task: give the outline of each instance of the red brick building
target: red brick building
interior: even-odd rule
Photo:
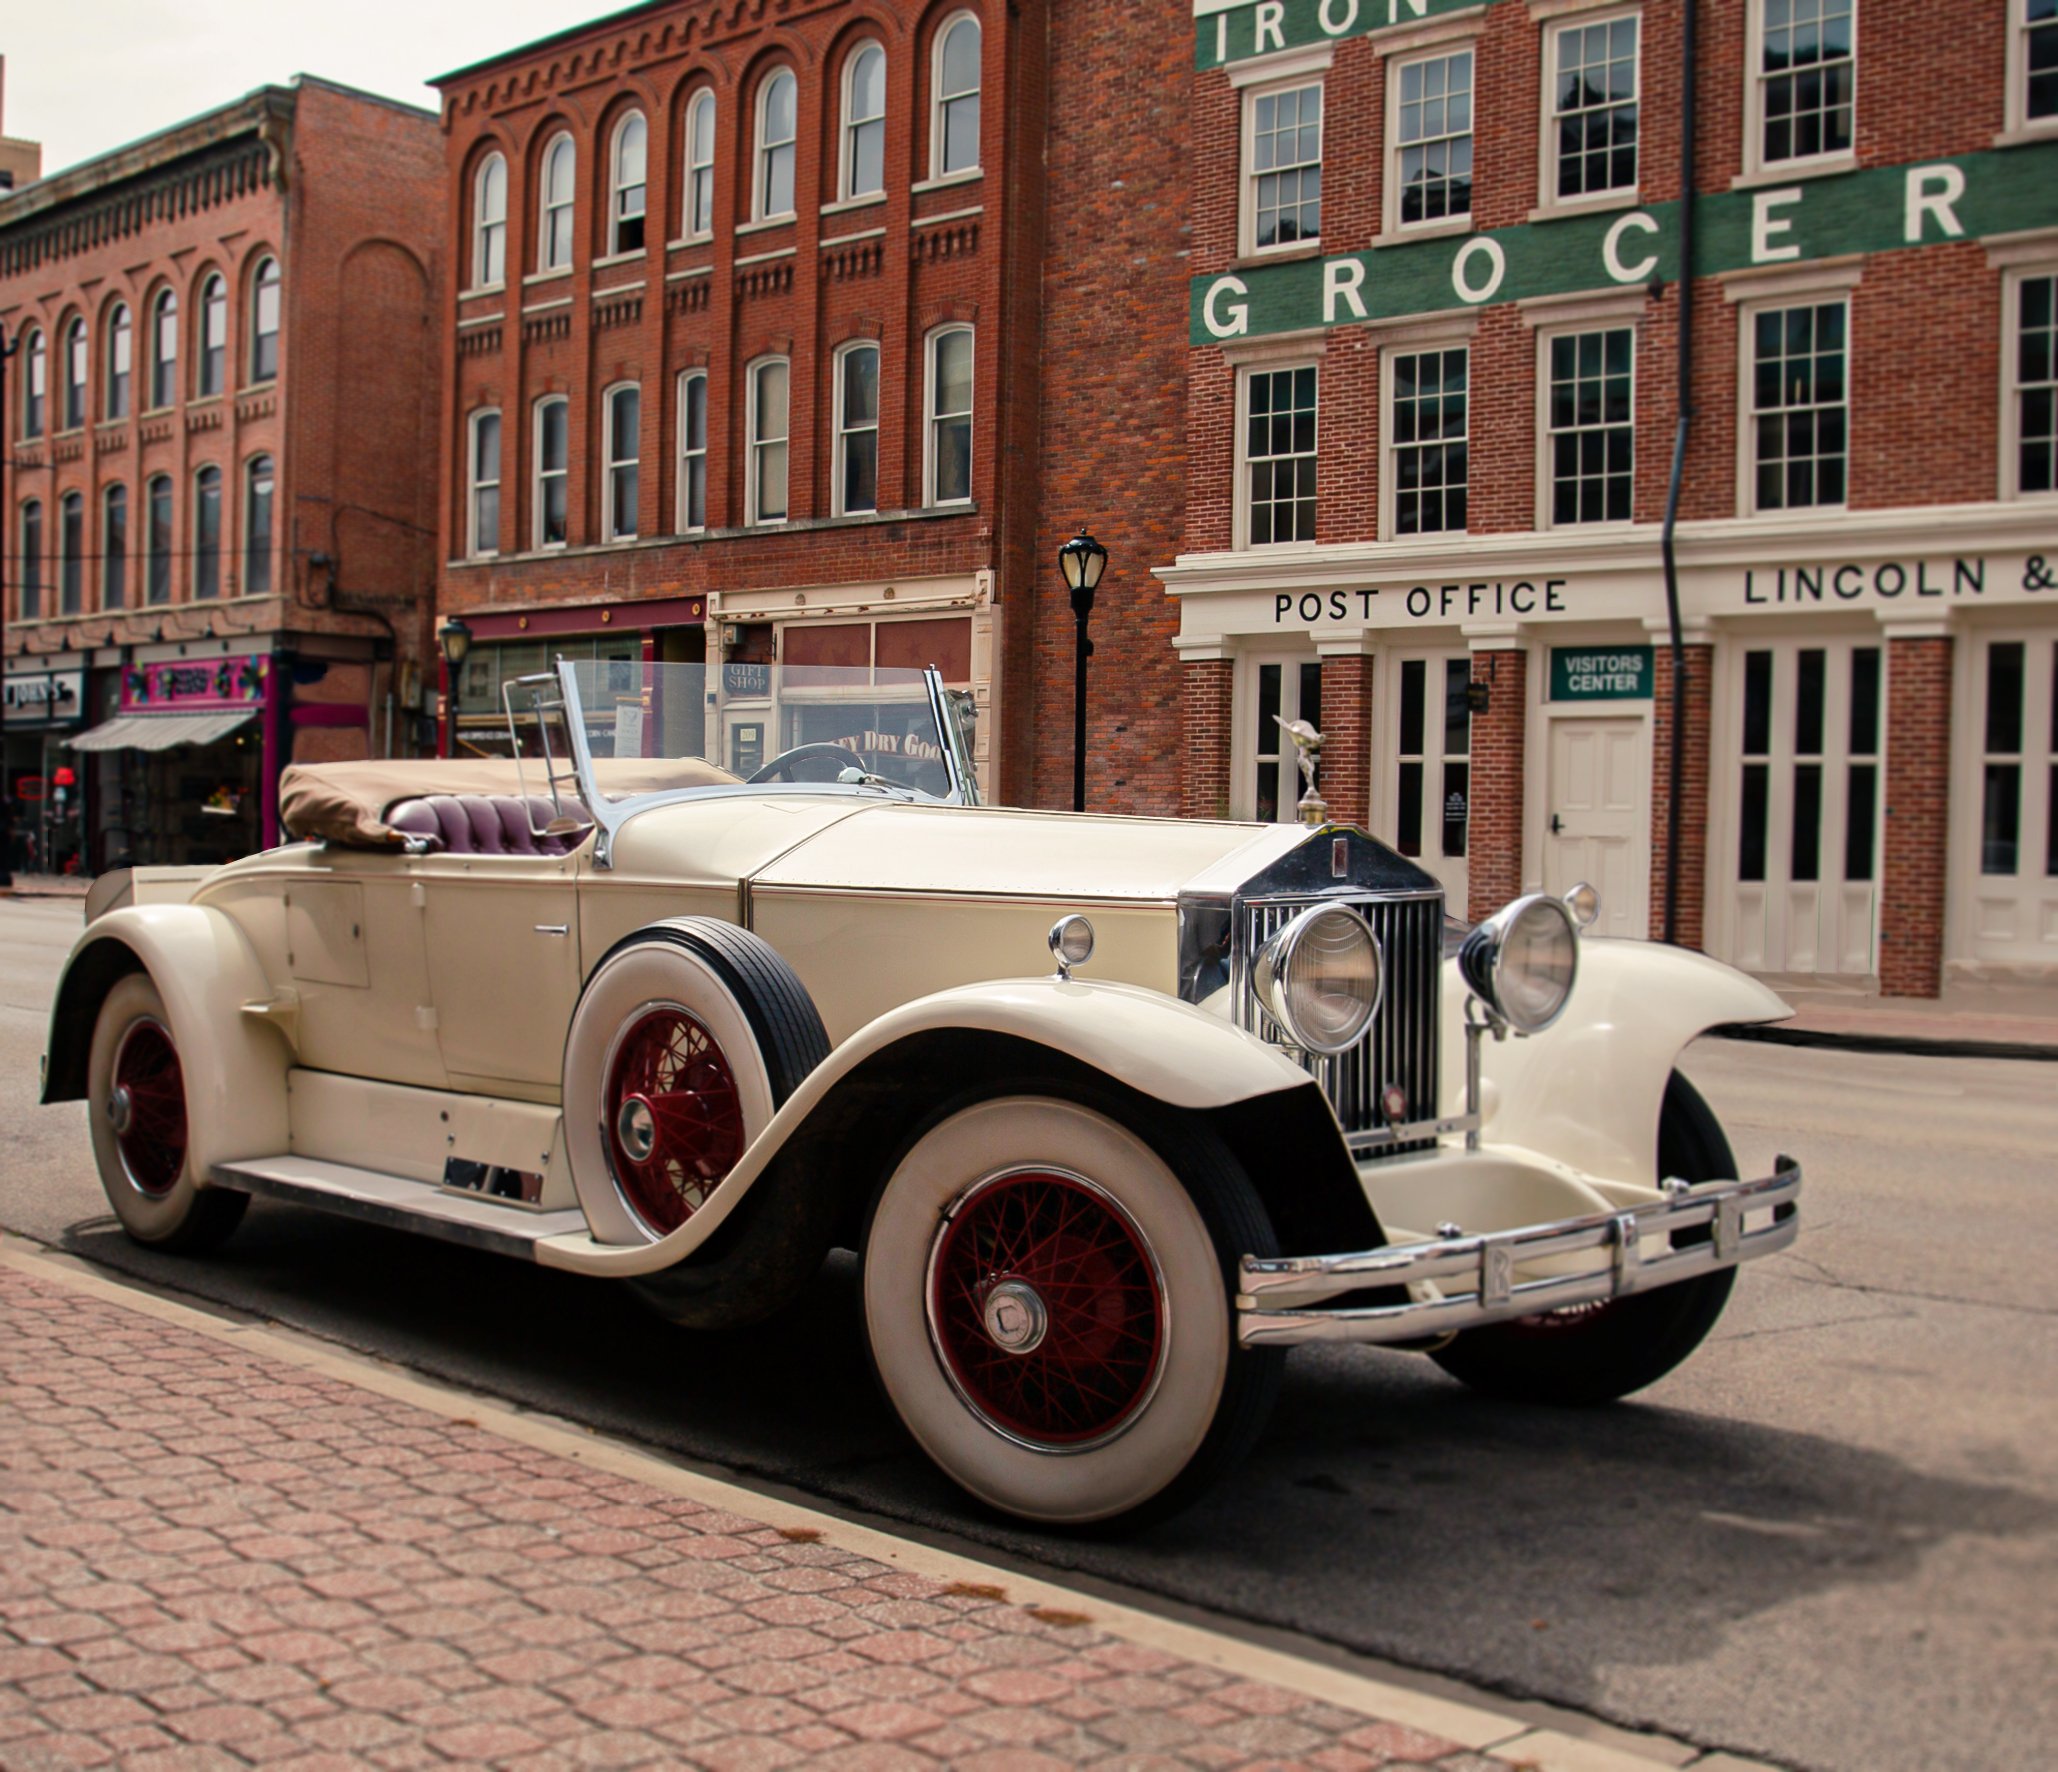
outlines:
[[[0,201],[0,327],[19,348],[6,383],[6,770],[21,868],[220,860],[277,840],[276,782],[285,762],[407,752],[418,739],[434,572],[436,383],[431,301],[444,236],[440,147],[433,115],[303,76],[33,184]]]
[[[2058,965],[2058,16],[2041,0],[1984,0],[1943,13],[1913,0],[1701,0],[1695,91],[1687,94],[1682,0],[1192,0],[1184,81],[1191,111],[1186,533],[1159,575],[1179,608],[1187,811],[1290,818],[1299,789],[1275,720],[1307,716],[1326,732],[1322,785],[1333,809],[1419,857],[1475,917],[1522,890],[1598,882],[1610,932],[1663,934],[1673,720],[1683,733],[1676,935],[1752,970],[1875,978],[1886,992],[1934,993],[1944,966]],[[1686,691],[1675,698],[1664,550],[1684,312],[1691,316],[1691,389],[1674,544]],[[1689,276],[1681,117],[1696,118]]]

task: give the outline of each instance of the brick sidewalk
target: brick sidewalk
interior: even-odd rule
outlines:
[[[408,1768],[459,1762],[515,1767],[686,1765],[747,1772],[799,1763],[850,1769],[1309,1765],[1341,1772],[1392,1764],[1509,1772],[1455,1743],[1137,1644],[1074,1613],[1010,1602],[1000,1587],[899,1572],[801,1528],[767,1526],[290,1362],[55,1280],[0,1266],[0,1768],[117,1765],[130,1772],[233,1765]]]

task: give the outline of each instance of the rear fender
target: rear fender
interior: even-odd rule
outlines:
[[[1772,990],[1741,972],[1689,949],[1635,941],[1585,937],[1580,943],[1579,972],[1569,1006],[1556,1025],[1536,1036],[1485,1041],[1482,1069],[1483,1140],[1524,1147],[1598,1178],[1655,1184],[1657,1128],[1667,1083],[1682,1051],[1691,1041],[1717,1026],[1782,1021],[1794,1012]],[[1452,961],[1444,969],[1443,1066],[1445,1113],[1463,1111],[1465,986]]]
[[[204,1178],[215,1163],[282,1153],[288,1149],[286,1074],[292,1057],[279,1030],[244,1011],[245,1004],[267,1006],[273,992],[242,930],[219,910],[186,904],[154,904],[115,909],[89,923],[69,956],[55,997],[44,1064],[44,1102],[85,1099],[93,1029],[104,999],[120,976],[145,971],[164,1000],[185,1081],[192,1169]]]
[[[981,982],[919,998],[877,1019],[834,1050],[785,1103],[706,1205],[666,1238],[641,1246],[603,1245],[584,1235],[549,1239],[536,1246],[539,1263],[590,1274],[629,1277],[657,1273],[686,1258],[707,1241],[813,1115],[838,1113],[837,1092],[871,1062],[929,1034],[1001,1035],[1061,1054],[1132,1092],[1172,1109],[1203,1113],[1310,1086],[1308,1075],[1282,1053],[1211,1014],[1140,986],[1045,978]],[[932,1103],[922,1074],[912,1069],[905,1078],[910,1122]]]

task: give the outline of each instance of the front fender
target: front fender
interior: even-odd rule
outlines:
[[[1589,937],[1581,940],[1578,979],[1565,1015],[1539,1036],[1484,1042],[1482,1101],[1484,1140],[1532,1149],[1595,1177],[1649,1184],[1656,1183],[1656,1129],[1667,1082],[1683,1048],[1715,1026],[1784,1020],[1794,1011],[1765,985],[1698,952],[1660,944]],[[1463,1111],[1465,985],[1451,961],[1444,968],[1443,1066],[1445,1113]]]
[[[292,1058],[282,1035],[269,1024],[243,1013],[244,1004],[266,1004],[273,993],[244,932],[218,909],[187,904],[130,905],[99,917],[87,926],[67,958],[54,1001],[44,1064],[44,1102],[84,1099],[93,1029],[102,1003],[116,980],[130,971],[145,970],[165,1002],[187,1095],[189,1148],[195,1173],[205,1177],[216,1163],[280,1154],[288,1149],[286,1074]]]
[[[787,1100],[707,1203],[682,1226],[657,1242],[636,1246],[603,1245],[582,1234],[545,1240],[536,1246],[540,1264],[591,1274],[632,1277],[659,1272],[686,1258],[710,1238],[802,1125],[866,1062],[918,1036],[940,1033],[1002,1034],[1060,1052],[1173,1109],[1200,1111],[1232,1107],[1259,1097],[1308,1087],[1309,1075],[1278,1051],[1214,1015],[1145,988],[1120,984],[1042,978],[979,982],[920,997],[881,1016],[838,1046]],[[910,1078],[909,1090],[919,1092],[920,1078]]]

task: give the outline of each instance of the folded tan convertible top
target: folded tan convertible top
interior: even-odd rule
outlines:
[[[287,831],[297,838],[322,840],[347,847],[381,849],[401,848],[405,837],[384,822],[384,813],[402,801],[439,794],[507,796],[545,791],[544,765],[539,758],[518,766],[512,759],[465,758],[373,761],[289,766],[280,780],[280,817]],[[734,783],[738,778],[701,759],[630,759],[595,760],[598,785],[612,797]]]

